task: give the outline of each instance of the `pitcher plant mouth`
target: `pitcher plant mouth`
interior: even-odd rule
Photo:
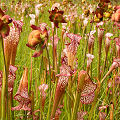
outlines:
[[[19,85],[19,87],[15,96],[14,97],[15,100],[19,102],[19,105],[15,107],[12,107],[11,111],[12,110],[26,110],[30,111],[32,109],[28,106],[31,102],[31,101],[28,94],[28,69],[26,68],[24,68],[24,71],[21,79]]]

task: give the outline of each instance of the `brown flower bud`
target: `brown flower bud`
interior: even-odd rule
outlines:
[[[28,43],[31,47],[35,47],[37,44],[41,43],[41,40],[40,36],[41,32],[38,30],[33,30],[29,35],[28,39]]]

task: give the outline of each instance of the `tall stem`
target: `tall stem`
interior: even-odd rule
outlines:
[[[49,74],[50,80],[49,82],[50,86],[50,97],[51,95],[51,74],[50,61],[49,53],[46,45],[45,47],[47,52],[47,56],[49,64]]]
[[[68,106],[69,116],[71,119],[71,110],[73,101],[72,100],[72,75],[69,79],[68,86],[68,94],[69,92],[68,97]]]
[[[73,110],[72,119],[72,120],[76,120],[77,116],[77,114],[79,106],[80,99],[81,93],[79,93],[77,92],[76,98]]]
[[[3,56],[4,65],[3,63],[4,67],[3,74],[2,87],[2,91],[1,106],[1,120],[9,119],[8,118],[8,76],[9,62],[8,62],[6,57],[5,59],[4,49],[4,45],[2,36],[0,34],[0,40],[2,48]]]
[[[97,88],[95,92],[95,97],[93,102],[92,105],[91,109],[89,113],[89,120],[92,120],[92,118],[95,108],[96,110],[96,105],[99,93],[100,93],[100,89],[101,85],[99,80],[98,79],[98,84]]]
[[[15,106],[14,105],[13,98],[13,90],[11,94],[10,93],[11,97],[10,95],[11,99],[11,107]],[[12,120],[14,120],[14,111],[11,111],[11,116]],[[11,108],[10,107],[10,109],[11,109]]]
[[[100,80],[100,69],[101,57],[101,45],[99,43],[99,47],[98,50],[99,48],[98,53],[98,80]]]
[[[101,55],[102,41],[104,29],[102,29],[98,28],[98,79],[99,81],[101,76],[100,75],[100,67],[101,59]]]
[[[31,63],[30,76],[30,84],[29,91],[29,95],[31,93],[31,89],[32,81],[32,52],[31,54]]]
[[[107,54],[105,54],[105,58],[104,65],[104,69],[103,74],[104,74],[106,67],[107,58]]]
[[[85,46],[84,59],[83,70],[85,66],[85,64],[86,55],[87,51],[88,41],[86,40],[84,41],[86,42]]]
[[[53,36],[53,80],[55,83],[55,52],[54,49],[55,51],[54,40],[55,28],[55,27],[54,25]]]
[[[88,44],[88,40],[87,40],[89,38],[90,34],[93,24],[93,22],[90,27],[90,31],[87,39],[86,38],[86,43],[85,47],[84,58],[83,68],[83,70],[85,66],[85,62],[87,50]],[[93,19],[94,21],[94,17],[93,15]]]

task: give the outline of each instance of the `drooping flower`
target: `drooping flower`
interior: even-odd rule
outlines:
[[[63,17],[63,15],[64,11],[61,11],[57,9],[59,8],[55,7],[55,9],[51,11],[48,11],[50,14],[49,18],[51,22],[54,22],[55,27],[59,28],[58,25],[60,23],[66,23],[66,22]]]
[[[43,53],[43,49],[44,49],[48,39],[48,32],[46,26],[48,24],[44,23],[42,23],[38,26],[40,27],[34,26],[36,25],[31,25],[31,27],[33,30],[29,35],[28,39],[28,43],[26,45],[30,48],[34,50],[38,50],[34,53],[33,57],[37,57],[41,55]]]
[[[15,96],[14,95],[14,99],[18,101],[19,103],[19,105],[15,107],[12,107],[11,110],[25,110],[26,112],[26,110],[30,111],[32,109],[28,106],[31,102],[31,101],[28,94],[28,70],[29,69],[25,68],[24,69],[23,75],[20,81],[19,87]]]
[[[41,32],[38,30],[33,30],[29,35],[28,39],[28,43],[31,47],[35,47],[36,45],[41,43],[42,42],[40,36]]]
[[[103,7],[97,7],[96,11],[95,12],[97,18],[101,21],[103,20],[103,14],[104,10]]]
[[[6,37],[9,33],[10,29],[8,24],[12,22],[12,20],[10,16],[4,14],[4,13],[1,9],[0,7],[0,35],[1,33],[2,37]]]
[[[107,17],[111,16],[109,15],[111,14],[107,11],[108,9],[108,5],[106,4],[110,1],[108,0],[100,0],[100,1],[95,11],[95,14],[98,20],[98,21],[102,21],[104,16]],[[97,21],[96,20],[96,22],[97,22]]]

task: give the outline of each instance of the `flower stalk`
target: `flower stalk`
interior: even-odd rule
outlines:
[[[54,24],[53,37],[53,80],[55,83],[55,51],[54,40],[55,30],[55,26]]]
[[[51,72],[50,63],[50,59],[48,50],[46,44],[45,47],[47,52],[47,56],[49,64],[49,76],[50,82],[49,80],[50,88],[50,97],[51,95]]]
[[[10,59],[8,57],[10,56],[8,55],[5,56],[4,47],[3,39],[0,33],[0,40],[2,48],[3,54],[4,65],[3,76],[2,85],[2,89],[1,104],[1,120],[6,119],[8,119],[8,76],[9,64],[10,60],[9,62]]]
[[[92,105],[91,109],[89,113],[89,120],[92,120],[93,110],[94,112],[95,107],[98,97],[100,91],[100,87],[101,85],[99,80],[98,79],[97,88],[95,92],[95,97],[93,102]]]
[[[106,66],[107,58],[110,46],[110,37],[114,35],[110,33],[106,33],[105,38],[106,36],[105,45],[105,58],[104,65],[104,69],[103,73],[104,73]]]
[[[100,80],[100,69],[101,57],[101,53],[102,45],[102,41],[103,37],[104,29],[102,29],[98,28],[98,80]]]

